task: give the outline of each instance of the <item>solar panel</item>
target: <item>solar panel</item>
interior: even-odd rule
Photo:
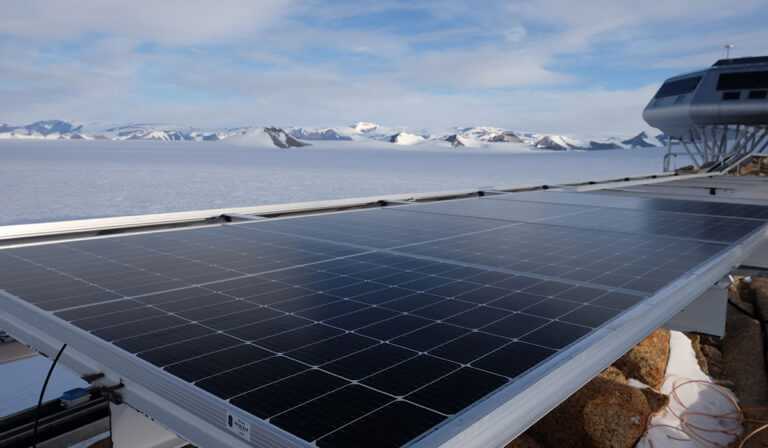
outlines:
[[[441,241],[411,245],[397,249],[401,252],[426,257],[444,258],[489,267],[501,268],[509,272],[575,281],[591,287],[606,287],[645,293],[652,293],[685,274],[706,260],[727,248],[725,244],[637,234],[538,224],[521,224],[515,226],[451,239],[449,245]]]
[[[512,222],[534,222],[567,227],[572,227],[692,239],[729,243],[735,242],[748,233],[763,225],[767,218],[748,218],[716,216],[692,212],[684,213],[651,209],[639,209],[577,205],[564,205],[560,203],[550,203],[527,201],[483,199],[479,200],[449,201],[400,207],[398,211],[422,213],[426,212],[454,216],[477,216],[489,219]],[[753,217],[768,213],[763,206],[754,206]],[[690,210],[705,209],[705,207],[688,206]],[[691,201],[672,201],[684,203],[681,208]],[[553,192],[548,194],[556,196],[562,193]],[[637,202],[629,202],[639,208]]]
[[[384,209],[375,209],[354,212],[338,213],[275,221],[266,221],[259,227],[246,226],[248,230],[269,230],[286,234],[363,246],[369,248],[384,249],[409,244],[456,236],[500,227],[509,224],[502,222],[496,222],[471,216],[457,217],[448,221],[438,214],[421,214],[404,218],[400,213]]]
[[[288,444],[313,443],[319,447],[398,446],[424,437],[501,389],[509,388],[535,369],[693,270],[765,225],[765,221],[627,208],[639,201],[610,201],[613,207],[502,200],[472,199],[378,210],[342,213],[0,249],[0,288],[19,299],[1,296],[5,303],[30,303],[52,324],[117,352],[156,375],[172,376],[188,391],[217,406],[245,416]],[[222,429],[226,422],[214,412],[201,412],[201,418]],[[256,429],[249,440],[258,446]]]
[[[768,207],[747,204],[698,201],[613,195],[609,193],[586,193],[542,191],[513,194],[497,195],[488,197],[488,199],[497,200],[526,201],[560,204],[585,205],[603,207],[612,207],[643,210],[665,211],[670,212],[757,219],[763,220],[768,219]]]

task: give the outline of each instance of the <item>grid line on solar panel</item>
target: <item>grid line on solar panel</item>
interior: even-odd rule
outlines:
[[[49,293],[53,298],[44,295],[30,296],[25,290],[4,282],[3,287],[10,292],[25,296],[26,299],[48,310],[59,310],[124,298],[127,295],[133,297],[140,297],[153,294],[158,290],[166,290],[171,291],[183,289],[190,284],[183,284],[151,283],[152,287],[147,290],[123,290],[124,294],[118,294],[102,286],[98,286],[100,293],[96,294],[89,293],[84,295],[80,294],[63,299],[57,298],[70,290],[58,288],[54,291]],[[39,265],[43,269],[54,273],[60,278],[64,278],[76,284],[97,287],[97,285],[91,285],[87,281],[74,276],[70,273],[57,271],[51,268]],[[204,285],[219,282],[221,278],[213,279],[208,278],[206,282],[198,283]],[[311,260],[310,264],[329,259],[326,255],[320,260]],[[229,274],[227,276],[239,275],[246,278],[254,274],[241,274]],[[101,265],[105,262],[113,262],[106,257],[101,257]],[[69,248],[56,245],[55,250],[68,250]],[[45,286],[36,282],[32,287],[38,289]],[[16,257],[23,262],[23,258],[8,252],[7,255]],[[83,255],[91,256],[86,251],[78,251]],[[349,248],[343,248],[344,253],[350,253]],[[360,250],[353,250],[351,253],[360,253]],[[31,246],[35,249],[40,246]],[[38,300],[32,300],[37,296]],[[131,266],[126,265],[131,270]]]
[[[322,418],[326,411],[307,412],[314,406],[327,406],[319,404],[329,397],[350,390],[355,385],[351,383],[345,386],[337,384],[312,400],[288,409],[284,409],[269,417],[269,421],[287,429],[293,428],[293,432],[308,441],[312,441],[328,433],[353,424],[358,420],[377,411],[386,405],[395,402],[410,403],[397,395],[386,393],[376,392],[380,398],[379,407],[373,406],[368,407],[366,411],[360,412],[356,409],[354,418],[333,422],[329,425],[328,421]],[[427,399],[419,395],[420,391],[428,387],[448,388],[461,391],[459,396],[447,401],[439,402],[437,407],[442,409],[442,413],[449,415],[459,411],[468,404],[486,395],[506,383],[506,379],[492,374],[454,364],[447,370],[435,374],[435,369],[428,369],[433,375],[412,385],[409,395],[414,396],[415,401],[411,400],[410,405],[425,406],[418,402]],[[313,420],[321,426],[326,426],[324,430],[304,432],[300,429],[305,426],[300,420]],[[459,383],[464,384],[468,381],[474,383],[472,388],[463,390],[455,384],[457,375]],[[263,389],[258,389],[241,396],[241,400],[247,401]],[[297,421],[291,414],[302,415]],[[332,406],[338,406],[338,400],[333,400]],[[372,389],[369,393],[374,393],[377,389]],[[367,389],[360,389],[357,385],[359,392]],[[494,378],[492,382],[488,378]],[[272,383],[273,386],[280,383]],[[236,398],[235,402],[241,401]],[[410,359],[421,359],[418,357]]]
[[[174,301],[169,302],[165,301],[159,301],[162,303],[174,303]],[[182,296],[181,295],[177,297],[170,297],[173,298],[178,299]],[[201,336],[201,338],[205,338],[207,336]],[[447,279],[443,279],[445,280],[452,281],[448,279]],[[189,341],[186,341],[186,343],[189,343]],[[482,286],[480,285],[474,285],[477,286]],[[227,288],[223,288],[221,289],[225,289]],[[172,296],[174,295],[172,294],[171,294]],[[181,299],[179,300],[184,300],[182,299]],[[469,306],[474,306],[472,305],[471,305]],[[154,348],[153,350],[155,350]]]
[[[437,202],[413,204],[392,209],[384,209],[390,212],[396,212],[426,214],[445,217],[462,218],[470,217],[503,223],[543,222],[552,219],[560,218],[564,219],[575,215],[579,215],[599,210],[599,207],[557,204],[542,204],[530,202],[516,202],[513,207],[503,203],[496,203],[480,198],[471,198]]]
[[[489,196],[485,199],[513,201],[526,201],[546,203],[565,204],[592,205],[607,208],[622,208],[640,210],[650,210],[699,215],[735,217],[746,219],[768,220],[768,207],[750,204],[714,202],[709,201],[656,198],[616,195],[608,193],[581,193],[548,191],[546,192],[534,192]]]
[[[276,387],[285,382],[291,382],[298,376],[312,372],[307,370],[301,370],[297,368],[293,368],[290,375],[284,378],[263,384],[248,392],[244,392],[238,395],[232,395],[236,393],[233,389],[225,387],[225,392],[218,390],[219,394],[223,393],[226,396],[233,396],[232,400],[235,404],[249,401],[254,395],[258,396],[271,387]],[[464,407],[469,403],[485,395],[507,381],[499,376],[497,382],[493,387],[484,389],[479,386],[475,387],[474,395],[470,395],[470,398],[464,397],[463,401],[460,399],[454,400],[454,406],[459,406],[456,408],[450,408],[451,413],[456,412]],[[336,380],[336,384],[332,387],[328,388],[320,395],[308,402],[306,400],[296,399],[294,405],[280,410],[274,415],[278,416],[301,406],[311,405],[311,403],[322,397],[351,384]],[[415,388],[412,392],[417,392],[422,388],[437,384],[452,372],[463,372],[469,369],[457,366],[444,373],[445,375],[437,375],[429,381],[423,382],[420,386]],[[217,385],[215,383],[202,386],[208,390],[217,391]],[[254,412],[254,415],[264,418],[267,416],[259,412]],[[389,402],[393,399],[397,399],[397,396],[391,396]],[[251,387],[258,383],[251,383]],[[354,420],[345,424],[354,423]],[[218,386],[223,386],[220,382]],[[312,438],[307,438],[307,440],[312,440]],[[243,366],[244,369],[249,366]],[[487,373],[483,375],[492,375]],[[247,406],[243,408],[248,410]],[[481,374],[481,371],[476,371]],[[405,359],[412,359],[410,357]]]
[[[697,241],[732,243],[743,237],[745,233],[755,230],[764,224],[764,220],[733,217],[714,216],[666,211],[588,206],[522,201],[485,199],[466,199],[425,204],[417,204],[400,207],[399,211],[425,214],[430,213],[461,217],[471,216],[510,222],[542,223],[569,227],[599,229],[626,233],[655,235]]]
[[[501,222],[468,216],[457,217],[451,222],[436,214],[409,214],[403,215],[395,208],[380,209],[328,214],[270,221],[261,221],[257,223],[242,223],[232,227],[244,231],[269,233],[278,235],[295,236],[322,243],[341,243],[349,246],[370,249],[382,249],[421,242],[443,240],[459,235],[469,235],[486,231],[495,228],[512,226],[517,223]]]
[[[686,241],[674,238],[619,233],[527,223],[508,229],[496,229],[468,238],[460,236],[452,239],[450,245],[424,243],[398,248],[395,252],[433,260],[448,260],[487,269],[500,269],[506,272],[602,288],[607,288],[644,294],[653,292],[690,271],[711,257],[724,250],[727,246],[717,243]]]
[[[182,326],[183,326],[183,325],[182,324]]]
[[[662,278],[671,274],[668,270],[656,270],[653,274],[653,278],[636,279],[637,291],[645,292],[654,291],[665,284],[668,279]],[[548,266],[544,263],[532,264],[537,262],[530,262],[523,266],[525,268],[517,272],[527,272],[531,270],[537,269],[541,272],[532,272],[535,274],[542,274],[550,277],[554,274],[562,274],[562,269]],[[604,278],[608,283],[603,286],[615,287],[620,284],[623,279],[625,284],[630,281],[630,276],[620,277],[613,276]],[[570,273],[573,276],[571,280],[580,281],[584,278],[593,278],[597,275],[589,275],[597,271],[581,270]],[[505,229],[491,229],[477,232],[477,234],[481,234]],[[459,237],[450,237],[450,239],[468,237],[466,235]],[[572,266],[575,268],[576,266],[583,267],[584,263]],[[629,290],[634,288],[624,288],[622,289]],[[406,247],[414,245],[409,243]],[[566,279],[569,277],[561,277],[561,279]],[[678,270],[678,276],[682,272]],[[552,226],[554,228],[559,226]]]

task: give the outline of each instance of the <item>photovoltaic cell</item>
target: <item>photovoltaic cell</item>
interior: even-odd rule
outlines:
[[[522,375],[718,254],[764,225],[766,207],[746,207],[737,212],[729,205],[605,195],[543,192],[287,219],[0,249],[0,288],[77,328],[248,413],[320,447],[399,446],[413,440]]]
[[[717,207],[707,208],[687,205],[688,201],[674,201],[654,206],[652,201],[644,202],[645,208],[638,204],[643,202],[630,202],[633,208],[601,207],[593,205],[564,205],[565,200],[558,203],[550,203],[526,201],[482,199],[477,200],[449,201],[400,207],[397,212],[436,213],[460,217],[479,217],[509,222],[541,223],[560,226],[606,230],[629,233],[704,240],[725,243],[732,243],[765,223],[765,219],[749,219],[731,216],[716,216],[699,213],[707,209],[718,211]],[[768,215],[767,207],[754,206],[754,210],[743,213],[754,216]],[[690,210],[690,213],[680,213],[673,208],[678,204],[682,210]],[[562,193],[553,192],[544,194],[558,195]],[[728,208],[722,207],[723,213]]]
[[[646,293],[654,292],[693,269],[707,259],[726,249],[725,244],[684,240],[674,238],[527,223],[508,228],[494,229],[483,233],[452,238],[449,245],[440,241],[401,247],[398,251],[414,255],[446,259],[525,273],[531,273],[553,278],[583,282],[597,288],[618,288]],[[535,294],[535,288],[525,290]],[[504,283],[493,283],[496,287]]]
[[[662,211],[680,213],[768,220],[768,207],[756,205],[733,203],[711,202],[673,199],[651,198],[618,195],[607,193],[582,193],[547,191],[538,191],[522,193],[499,195],[488,197],[493,200],[525,201],[558,204],[581,205],[600,207],[611,207],[642,210]]]

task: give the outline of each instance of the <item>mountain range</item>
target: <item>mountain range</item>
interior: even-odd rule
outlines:
[[[430,143],[439,145],[468,148],[498,146],[505,144],[514,144],[552,150],[598,150],[657,147],[667,143],[664,135],[649,136],[647,131],[630,137],[613,136],[594,138],[581,138],[563,135],[519,132],[496,127],[483,126],[437,130],[419,130],[384,127],[374,123],[360,122],[350,126],[319,128],[295,127],[280,128],[271,126],[263,127],[245,127],[211,130],[182,126],[151,123],[133,123],[121,125],[106,125],[77,123],[59,120],[48,120],[20,126],[16,126],[0,123],[0,139],[49,139],[198,141],[227,141],[238,145],[255,146],[271,146],[284,148],[308,146],[317,141],[351,142],[374,141],[410,146]]]

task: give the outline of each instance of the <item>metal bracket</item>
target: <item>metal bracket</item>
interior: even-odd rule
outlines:
[[[686,332],[697,332],[722,337],[725,333],[725,325],[727,301],[727,288],[732,283],[728,280],[723,279],[700,295],[664,324],[662,328]]]
[[[127,405],[110,404],[111,424],[111,435],[114,448],[178,448],[189,444],[187,442],[150,419]]]
[[[112,403],[119,405],[124,403],[122,395],[117,392],[117,391],[125,387],[122,382],[112,386],[102,386],[100,389],[103,397]]]
[[[740,264],[743,266],[747,266],[759,268],[768,269],[768,243],[766,243],[761,246],[746,259]]]
[[[221,215],[227,222],[240,221],[256,221],[268,219],[262,216],[244,214],[234,213],[229,213]]]
[[[90,384],[97,380],[105,377],[104,373],[98,372],[99,373],[94,373],[82,375],[81,378],[82,379]]]

